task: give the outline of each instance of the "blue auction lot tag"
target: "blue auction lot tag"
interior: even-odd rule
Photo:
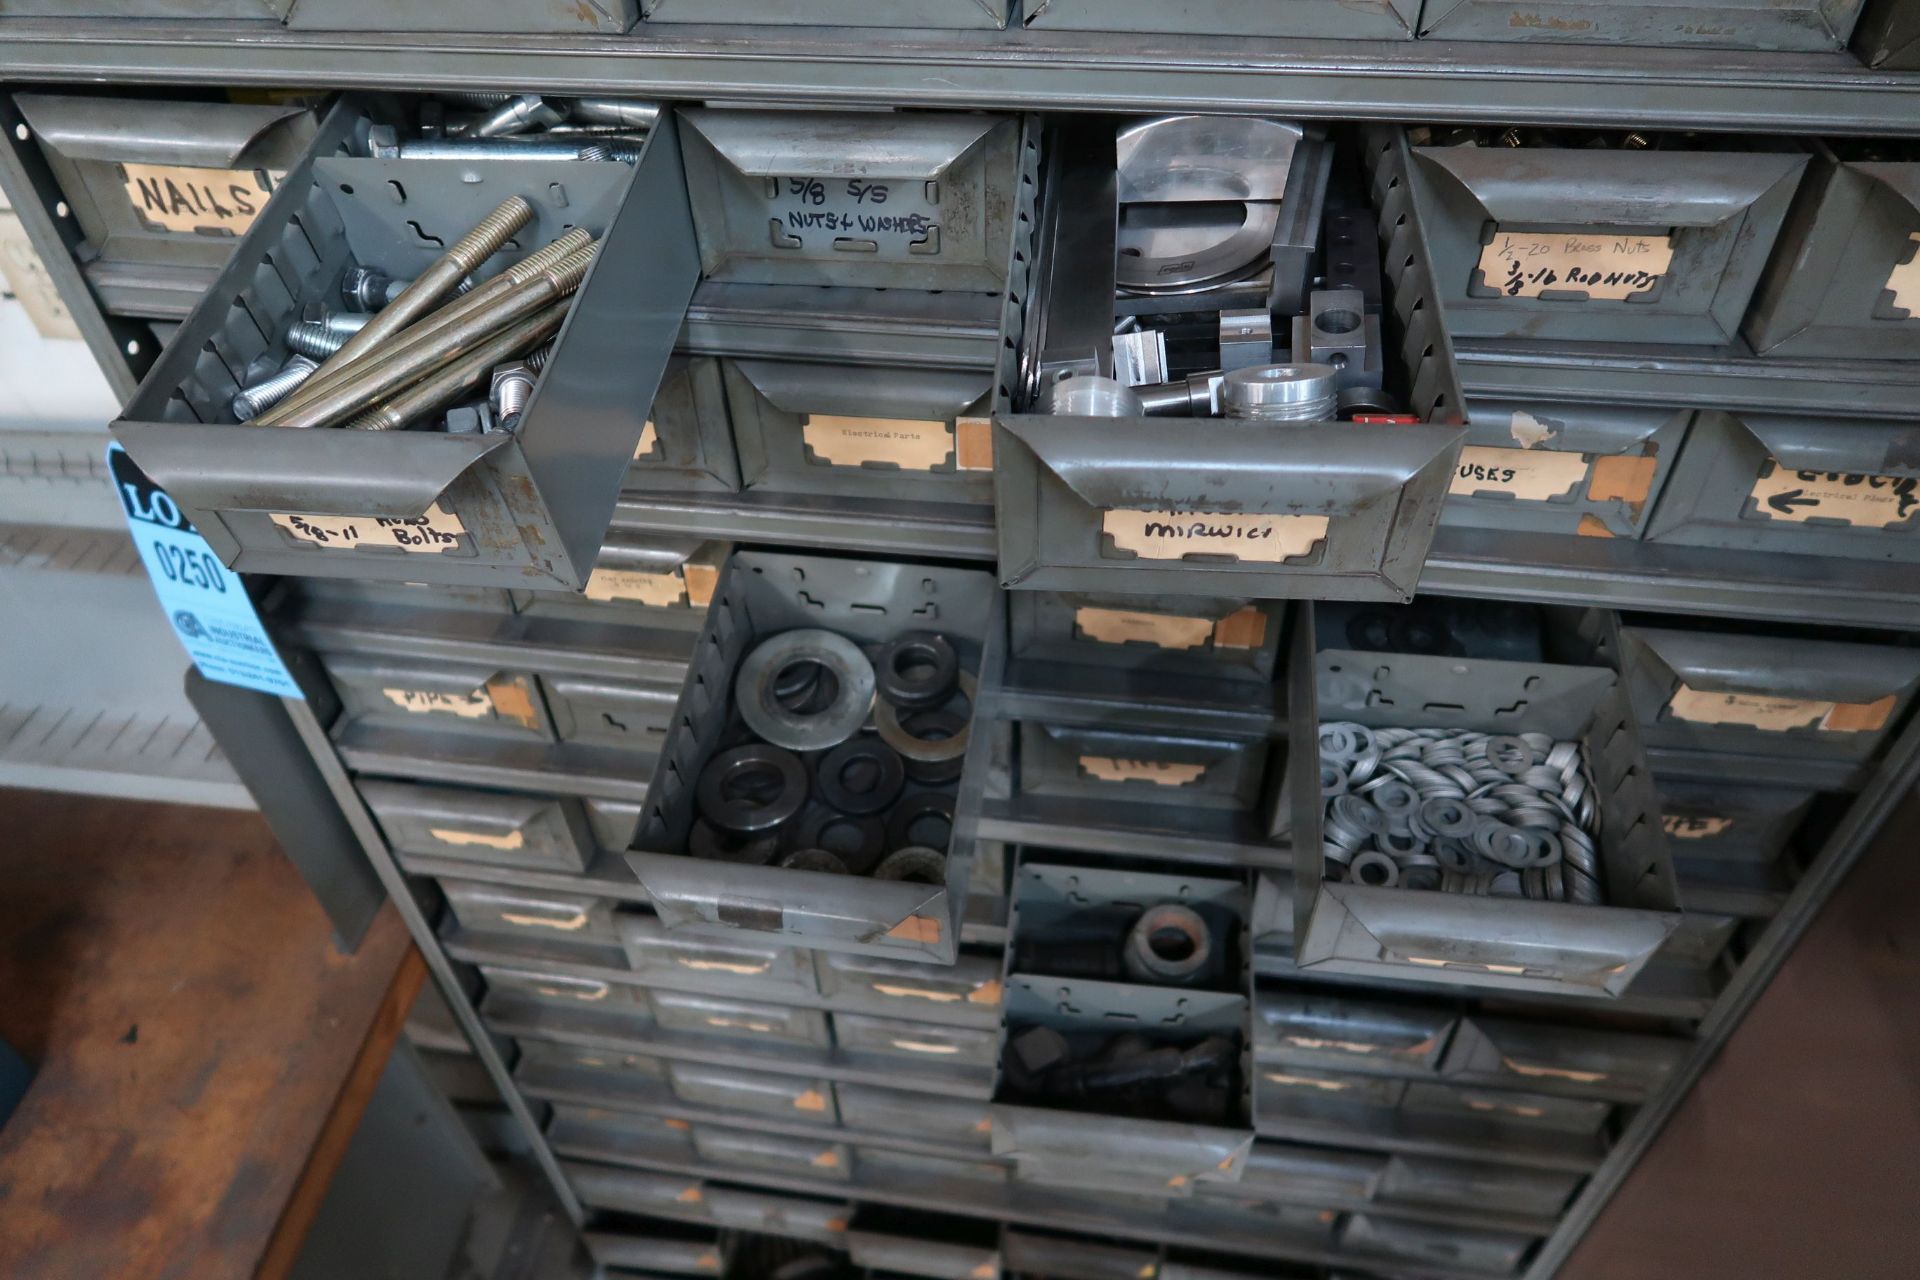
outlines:
[[[107,464],[131,532],[157,596],[187,654],[207,679],[281,696],[303,698],[262,625],[240,575],[226,568],[169,496],[148,478],[117,443],[108,445]]]

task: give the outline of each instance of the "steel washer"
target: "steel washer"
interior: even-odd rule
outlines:
[[[828,749],[845,741],[858,731],[875,705],[875,675],[870,661],[857,645],[840,634],[820,628],[803,628],[779,633],[757,645],[742,662],[734,683],[735,703],[746,726],[769,743],[795,751]],[[773,696],[775,683],[786,670],[803,662],[815,662],[833,676],[837,685],[831,704],[816,714],[804,714],[783,708]]]

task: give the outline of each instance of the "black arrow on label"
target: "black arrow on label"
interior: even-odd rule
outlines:
[[[1766,502],[1771,508],[1784,514],[1790,513],[1793,508],[1799,506],[1820,506],[1821,499],[1801,496],[1804,492],[1802,488],[1771,495]]]

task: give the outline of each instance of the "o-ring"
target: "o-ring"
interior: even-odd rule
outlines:
[[[879,813],[893,803],[905,786],[905,767],[898,754],[885,744],[872,738],[858,736],[829,751],[815,763],[815,782],[818,798],[843,813],[859,815]]]
[[[924,791],[907,796],[898,803],[886,819],[886,842],[889,850],[913,845],[942,849],[950,846],[956,801],[951,793],[936,791]],[[937,838],[925,838],[926,828],[936,824],[941,828]]]
[[[882,647],[874,660],[878,692],[882,699],[901,709],[925,709],[939,706],[951,696],[958,682],[959,666],[957,654],[944,636],[931,632],[918,631],[900,634]]]
[[[743,721],[766,742],[793,750],[820,750],[835,746],[856,734],[874,705],[875,677],[872,665],[856,644],[836,633],[815,627],[783,632],[763,641],[744,658],[734,682],[735,701]],[[817,663],[821,687],[808,686],[798,709],[781,701],[777,694],[805,681],[794,669]]]
[[[908,846],[891,853],[875,867],[872,874],[875,879],[901,881],[933,885],[944,885],[946,881],[946,855],[934,849],[918,846]]]
[[[795,816],[805,803],[808,792],[806,768],[795,755],[774,745],[754,744],[719,753],[701,770],[695,791],[700,814],[721,830],[741,835],[773,830]]]

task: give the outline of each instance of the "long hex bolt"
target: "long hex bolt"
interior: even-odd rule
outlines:
[[[236,393],[231,402],[231,410],[237,421],[245,422],[255,417],[283,399],[310,377],[319,366],[318,361],[307,354],[296,354],[275,374]]]

